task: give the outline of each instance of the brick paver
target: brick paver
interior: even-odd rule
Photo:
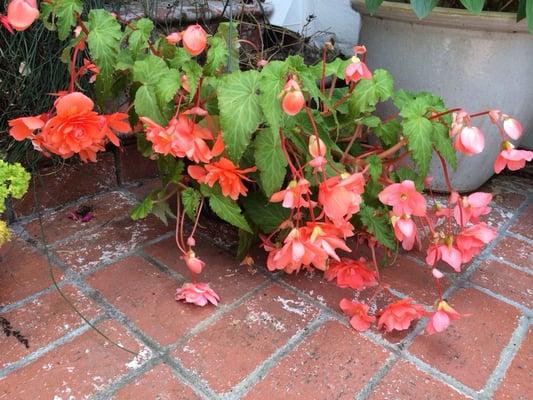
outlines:
[[[40,226],[36,219],[28,216],[18,227],[21,236],[0,250],[0,315],[29,340],[29,350],[12,337],[0,336],[0,398],[23,400],[96,398],[101,399],[249,399],[443,399],[484,398],[523,400],[532,397],[532,333],[526,328],[532,317],[533,245],[530,228],[533,209],[532,182],[516,176],[494,179],[485,187],[495,192],[493,211],[485,220],[499,230],[499,238],[483,255],[484,259],[470,262],[467,274],[452,274],[441,281],[453,307],[467,315],[442,334],[428,336],[419,325],[403,332],[385,333],[374,330],[361,334],[352,329],[338,307],[341,297],[370,301],[372,311],[379,311],[389,302],[406,295],[429,307],[435,299],[432,279],[420,253],[400,254],[380,272],[391,288],[375,294],[375,287],[357,292],[323,281],[321,274],[275,275],[266,272],[264,255],[255,248],[251,252],[256,263],[252,266],[239,266],[227,249],[236,245],[236,231],[212,221],[202,222],[195,249],[206,263],[203,277],[221,296],[221,306],[200,308],[174,301],[175,290],[190,278],[176,248],[171,227],[166,227],[154,219],[130,221],[128,213],[134,201],[158,185],[152,180],[126,183],[117,190],[99,194],[114,187],[110,182],[93,191],[96,195],[41,214],[55,275],[68,298],[111,339],[136,352],[136,356],[114,346],[82,321],[55,290],[49,278],[49,265],[40,243]],[[94,219],[86,224],[73,221],[66,215],[81,205],[93,206]],[[58,207],[58,201],[72,201],[50,192],[44,205]],[[122,182],[137,177],[133,166],[123,164]],[[85,196],[94,183],[91,177],[79,191]],[[57,192],[59,185],[55,177],[50,187]],[[359,248],[351,256],[369,255]],[[17,206],[29,210],[29,199]]]

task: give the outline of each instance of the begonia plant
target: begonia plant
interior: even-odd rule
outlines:
[[[60,38],[69,42],[61,58],[69,64],[70,85],[57,95],[54,108],[43,115],[24,116],[10,121],[11,135],[17,140],[31,140],[38,151],[67,158],[77,155],[84,162],[94,161],[107,144],[120,145],[117,134],[136,134],[140,152],[158,164],[163,186],[152,192],[131,213],[135,220],[153,213],[165,221],[175,217],[177,251],[191,273],[191,280],[176,291],[176,300],[203,306],[223,301],[201,277],[205,264],[195,238],[200,214],[206,207],[239,230],[239,255],[244,257],[255,238],[268,254],[266,265],[269,271],[296,273],[302,270],[317,270],[340,287],[381,291],[390,290],[380,277],[377,249],[389,256],[416,248],[426,253],[428,279],[435,281],[436,303],[431,313],[407,297],[371,314],[369,305],[343,298],[339,305],[355,329],[363,332],[376,322],[378,329],[403,330],[422,317],[429,317],[428,333],[441,332],[462,315],[443,299],[439,282],[448,268],[458,272],[495,237],[495,231],[479,219],[490,211],[491,194],[480,192],[461,197],[449,182],[447,169],[457,167],[456,151],[472,156],[484,151],[484,134],[476,125],[478,118],[489,117],[502,141],[502,149],[494,164],[495,171],[520,168],[533,158],[533,152],[517,150],[511,142],[522,135],[520,122],[495,109],[471,113],[459,108],[448,109],[440,98],[430,93],[412,93],[394,88],[393,76],[381,68],[371,72],[365,63],[366,47],[355,45],[352,59],[327,61],[325,48],[322,61],[308,66],[299,55],[280,60],[266,60],[257,51],[257,69],[239,70],[239,40],[235,24],[221,23],[213,36],[196,23],[181,31],[159,33],[150,19],[142,18],[127,22],[103,9],[91,10],[84,19],[81,0],[50,0],[41,2],[40,20],[50,29],[56,29]],[[2,20],[7,29],[21,30],[28,27],[38,16],[36,0],[12,0]],[[451,195],[445,205],[438,202],[430,192],[430,204],[422,193],[429,184],[428,169],[433,156],[439,160]],[[398,111],[384,119],[376,114],[377,104],[392,100]],[[94,81],[94,101],[78,90],[79,79]],[[361,245],[369,246],[371,256],[367,259],[358,254]],[[177,194],[176,212],[166,203]]]

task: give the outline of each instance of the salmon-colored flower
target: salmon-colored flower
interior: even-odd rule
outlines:
[[[456,245],[462,256],[462,262],[465,263],[470,261],[473,257],[479,253],[485,244],[487,244],[496,237],[496,232],[484,223],[480,223],[465,229],[458,234],[456,240]]]
[[[359,206],[362,201],[361,195],[363,194],[365,182],[362,173],[351,174],[345,173],[343,174],[334,176],[322,182],[319,186],[318,202],[323,206],[324,213],[336,224],[342,224],[344,220],[349,218],[359,211]]]
[[[184,260],[187,266],[192,273],[199,274],[201,273],[203,268],[206,264],[202,260],[197,257],[193,250],[189,250],[187,254],[182,257]]]
[[[376,319],[375,316],[368,315],[369,307],[368,305],[362,303],[351,301],[345,298],[340,301],[339,305],[344,314],[350,317],[350,323],[352,327],[358,331],[362,332],[367,330]]]
[[[402,248],[409,251],[413,248],[417,235],[417,229],[416,225],[412,219],[410,215],[403,215],[399,217],[393,214],[391,216],[391,223],[392,223],[395,236],[402,244]]]
[[[7,16],[0,14],[0,25],[1,25],[8,31],[12,34],[14,33],[14,31],[8,20]]]
[[[185,283],[182,287],[177,289],[175,299],[178,301],[183,301],[187,303],[191,303],[200,306],[204,306],[210,303],[216,306],[220,300],[220,298],[216,292],[212,289],[211,289],[207,283]]]
[[[453,241],[453,237],[449,236],[444,236],[446,237],[440,239],[428,247],[427,252],[426,259],[426,263],[432,266],[436,264],[441,259],[452,267],[455,271],[460,272],[463,257],[462,254],[454,244]]]
[[[523,127],[519,121],[505,114],[502,115],[503,121],[503,129],[506,134],[512,139],[514,140],[518,140],[521,136],[523,131]]]
[[[321,139],[316,137],[316,135],[312,135],[309,139],[309,144],[308,146],[309,152],[313,158],[308,164],[313,167],[315,171],[322,171],[327,162],[325,157],[326,151],[326,146]]]
[[[174,32],[166,36],[166,41],[170,44],[175,45],[181,41],[182,40],[182,36],[181,33],[177,32]]]
[[[93,111],[94,104],[91,99],[79,92],[73,92],[59,97],[55,103],[55,115],[48,119],[42,116],[34,117],[24,117],[9,121],[10,133],[16,140],[31,139],[35,147],[41,151],[47,151],[59,155],[64,158],[68,158],[75,154],[79,155],[82,161],[96,161],[96,153],[104,149],[108,140],[119,147],[119,141],[113,131],[128,133],[132,130],[127,122],[128,115],[120,112],[109,115],[100,115]],[[34,133],[39,128],[40,132]]]
[[[483,132],[477,127],[465,126],[459,132],[455,137],[454,146],[456,150],[463,153],[467,155],[472,155],[481,153],[483,151],[485,143]]]
[[[366,259],[362,257],[358,260],[347,258],[343,258],[338,261],[332,261],[324,274],[324,278],[328,281],[336,280],[336,285],[342,288],[349,288],[358,290],[377,285],[376,273],[368,267]]]
[[[363,62],[356,56],[351,58],[351,62],[346,68],[344,74],[346,83],[353,82],[357,82],[362,79],[372,79],[372,74],[364,62]]]
[[[467,196],[465,196],[458,199],[459,204],[456,205],[453,210],[453,215],[457,223],[463,226],[469,222],[477,223],[480,216],[489,214],[491,209],[487,206],[493,198],[491,193],[477,192]]]
[[[515,171],[525,167],[525,162],[533,160],[533,152],[524,150],[517,150],[513,144],[505,140],[502,144],[502,151],[498,155],[495,161],[494,166],[494,171],[499,174],[503,169],[507,167],[510,171]]]
[[[218,161],[207,164],[203,167],[199,166],[188,166],[188,172],[191,177],[201,183],[207,184],[212,188],[217,181],[224,196],[228,196],[234,200],[238,200],[239,195],[247,196],[247,189],[241,180],[252,181],[244,175],[247,173],[256,171],[256,167],[247,168],[242,170],[237,168],[237,166],[229,159],[223,157]]]
[[[14,29],[18,31],[23,31],[27,29],[39,16],[39,12],[36,0],[11,0],[7,8],[7,20]]]
[[[207,34],[203,28],[199,24],[187,26],[186,30],[181,33],[183,45],[184,49],[192,56],[196,56],[202,53],[205,49],[207,42]]]
[[[311,203],[305,200],[303,196],[311,194],[309,182],[306,179],[302,178],[299,181],[293,180],[289,183],[286,189],[280,191],[273,194],[270,199],[271,202],[282,202],[282,206],[286,208],[290,208],[309,207]]]
[[[327,255],[336,260],[341,260],[336,253],[336,249],[340,249],[351,253],[351,249],[346,244],[343,239],[343,232],[332,224],[321,222],[308,222],[306,226],[303,230],[307,230],[306,234],[309,235],[310,242],[320,247]]]
[[[437,311],[430,315],[428,324],[426,327],[426,332],[429,334],[439,333],[445,331],[449,326],[451,321],[461,318],[461,314],[452,308],[447,302],[442,300],[437,305]]]
[[[287,115],[293,116],[299,113],[303,107],[305,103],[305,99],[298,83],[293,79],[289,79],[286,83],[283,91],[280,96],[283,96],[282,104],[282,108]]]
[[[420,305],[412,303],[412,299],[406,298],[387,305],[383,311],[382,311],[378,321],[378,329],[380,329],[384,326],[387,332],[394,330],[403,330],[408,329],[412,322],[422,317],[425,313],[424,309]]]
[[[393,213],[398,216],[407,215],[422,216],[426,216],[426,202],[422,194],[416,191],[416,188],[414,182],[410,180],[405,180],[400,183],[395,183],[388,186],[378,194],[379,199],[382,203],[393,207]]]

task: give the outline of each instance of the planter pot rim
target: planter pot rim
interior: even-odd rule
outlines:
[[[431,13],[425,18],[420,20],[416,15],[409,4],[384,1],[373,15],[366,9],[364,0],[351,0],[352,7],[362,15],[373,16],[379,18],[401,21],[423,25],[433,25],[471,30],[496,31],[506,32],[529,33],[524,19],[517,23],[515,13],[509,13],[484,11],[477,15],[471,14],[466,10],[451,8],[439,7],[435,7]]]

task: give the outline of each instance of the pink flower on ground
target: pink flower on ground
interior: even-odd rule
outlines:
[[[383,311],[382,311],[378,321],[378,329],[380,329],[384,326],[386,331],[389,332],[393,330],[403,330],[408,329],[412,322],[422,317],[425,313],[425,312],[421,305],[412,303],[412,299],[406,298],[387,305]]]
[[[210,303],[216,306],[220,300],[219,296],[211,289],[207,283],[185,283],[182,287],[177,289],[175,299],[178,301],[183,301],[187,303],[191,303],[200,306],[204,306]]]
[[[327,162],[325,157],[326,151],[326,146],[322,140],[314,135],[309,137],[309,144],[308,146],[309,152],[313,158],[308,164],[313,167],[315,171],[322,171]]]
[[[199,274],[201,273],[204,266],[205,266],[205,262],[204,262],[198,258],[192,250],[189,250],[188,254],[187,254],[182,257],[184,260],[187,266],[192,273]]]
[[[360,173],[350,174],[347,173],[334,176],[322,182],[319,187],[318,201],[323,207],[324,213],[336,224],[342,224],[345,219],[351,218],[351,216],[359,211],[359,206],[362,201],[361,195],[364,191],[364,187],[365,183],[363,175]]]
[[[462,316],[455,310],[445,301],[440,301],[437,306],[437,311],[431,314],[428,324],[425,331],[429,334],[439,333],[445,331],[449,326],[451,321],[459,319]]]
[[[414,245],[417,235],[417,229],[416,225],[412,219],[409,215],[404,215],[400,217],[393,214],[391,217],[391,222],[393,226],[395,236],[402,244],[402,248],[408,251],[412,249]]]
[[[461,271],[462,258],[462,254],[453,243],[453,237],[448,237],[441,241],[436,243],[427,248],[426,264],[433,266],[441,259],[448,264],[457,272]]]
[[[203,28],[200,25],[196,24],[187,27],[181,34],[184,49],[192,56],[196,56],[202,53],[205,49],[207,42],[207,34]]]
[[[286,189],[280,191],[273,194],[270,199],[270,202],[282,202],[282,206],[286,208],[290,208],[309,207],[310,203],[304,199],[303,195],[308,195],[311,193],[310,188],[310,183],[305,179],[303,178],[298,181],[293,180],[289,183]]]
[[[350,64],[346,68],[344,74],[346,83],[357,82],[362,79],[372,79],[372,74],[366,65],[366,64],[361,61],[357,56],[353,56]]]
[[[455,137],[454,146],[456,150],[463,153],[467,155],[472,155],[481,153],[483,151],[485,142],[483,133],[480,129],[476,127],[466,126],[461,129],[459,133]]]
[[[336,280],[336,286],[343,288],[350,288],[358,290],[377,285],[376,273],[368,268],[366,259],[362,257],[358,260],[347,258],[341,258],[340,261],[332,261],[324,274],[324,278],[328,281]]]
[[[350,323],[352,327],[358,331],[362,332],[367,330],[376,319],[375,316],[368,315],[369,307],[368,305],[362,303],[351,301],[345,298],[340,301],[339,305],[344,314],[350,317]]]
[[[382,203],[393,207],[393,213],[398,216],[407,215],[422,216],[426,216],[426,201],[422,194],[416,191],[416,188],[414,182],[410,180],[405,180],[400,183],[395,183],[388,186],[378,194],[379,199]]]
[[[494,169],[495,173],[500,173],[506,166],[509,170],[514,171],[519,170],[525,166],[526,161],[530,161],[533,160],[533,152],[524,150],[516,150],[514,145],[507,141],[502,142],[502,150],[497,157],[494,164]]]
[[[9,4],[7,8],[7,20],[14,29],[18,31],[23,31],[27,29],[39,16],[39,9],[38,11],[36,0],[12,0]]]
[[[470,227],[460,232],[456,239],[456,244],[458,249],[462,255],[462,262],[465,263],[470,261],[473,257],[479,253],[485,244],[487,244],[496,237],[496,232],[484,223],[480,223]]]
[[[469,222],[477,223],[480,216],[489,214],[491,210],[488,206],[492,199],[492,193],[477,192],[467,196],[458,199],[459,204],[454,207],[453,215],[457,223],[463,226]]]
[[[305,99],[298,83],[293,79],[289,79],[285,85],[283,92],[281,94],[283,97],[282,104],[282,108],[285,113],[291,116],[293,116],[299,113],[303,107],[305,103]]]

